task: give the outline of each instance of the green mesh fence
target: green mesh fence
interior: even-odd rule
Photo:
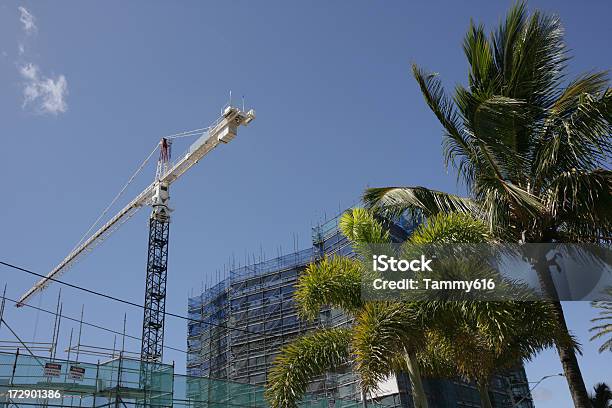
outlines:
[[[173,374],[173,365],[143,363],[138,360],[123,358],[97,363],[86,363],[16,354],[0,353],[0,407],[114,407],[118,408],[149,407],[267,408],[263,387],[227,381]],[[361,406],[361,402],[357,401],[336,399],[332,401],[324,398],[313,398],[307,395],[299,405],[303,408],[356,408]],[[55,393],[51,398],[44,398],[44,391]],[[385,408],[379,404],[368,404],[373,408]]]

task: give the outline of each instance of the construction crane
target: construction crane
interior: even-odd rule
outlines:
[[[158,146],[160,151],[155,180],[106,223],[69,253],[61,262],[18,299],[17,307],[23,306],[30,298],[45,288],[83,256],[97,246],[138,210],[146,205],[152,207],[149,223],[149,234],[145,296],[141,351],[141,360],[160,364],[162,360],[164,331],[169,229],[170,218],[169,197],[169,187],[196,163],[220,144],[228,143],[236,136],[238,127],[242,125],[246,126],[255,119],[255,113],[252,109],[247,112],[228,105],[223,111],[221,117],[200,136],[176,162],[170,164],[170,150],[171,140],[163,137]]]

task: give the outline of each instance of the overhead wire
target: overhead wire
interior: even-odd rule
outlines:
[[[48,280],[88,293],[142,309],[147,309],[145,306],[140,304],[90,289],[49,277]],[[226,329],[255,335],[266,336],[265,332],[260,333],[254,332],[244,329],[237,328],[196,319],[170,312],[165,312],[166,315],[188,321]],[[4,261],[0,261],[0,265],[3,265],[13,269],[21,271],[35,276],[46,277],[46,276]],[[153,310],[150,307],[149,310]]]
[[[39,364],[43,367],[45,366],[39,359],[31,350],[27,345],[28,344],[24,343],[14,330],[8,324],[4,318],[5,317],[0,317],[0,320],[4,325],[13,335],[36,361]]]
[[[131,335],[89,322],[65,315],[54,312],[50,310],[28,304],[24,304],[23,306],[29,307],[29,308],[55,316],[59,316],[63,319],[65,319],[79,323],[101,330],[111,333],[119,335],[124,336],[128,338],[140,341],[143,340],[139,337]],[[163,347],[167,349],[184,353],[187,353],[187,351],[177,348],[165,345]],[[6,300],[15,304],[19,301],[6,297],[5,298]]]

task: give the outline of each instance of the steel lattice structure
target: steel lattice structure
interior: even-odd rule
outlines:
[[[142,332],[141,360],[151,362],[161,362],[163,353],[166,290],[167,274],[169,228],[169,217],[154,214],[151,216],[149,224],[150,228],[149,235],[147,269],[146,276],[145,305]]]

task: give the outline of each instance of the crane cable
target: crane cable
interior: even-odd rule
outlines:
[[[83,242],[93,229],[97,226],[100,221],[108,212],[138,175],[143,169],[159,147],[159,142],[128,180],[118,193],[89,228],[74,247],[73,251],[77,249]],[[163,138],[172,140],[173,139],[188,137],[203,133],[210,130],[212,126],[196,129],[189,131],[182,132],[166,136]]]
[[[171,135],[165,136],[164,138],[169,140],[187,137],[193,136],[202,133],[209,131],[213,126],[208,126],[210,127],[196,129],[182,132]]]
[[[81,245],[85,239],[89,234],[98,224],[101,219],[107,214],[110,209],[123,194],[127,188],[133,181],[146,165],[155,152],[159,146],[159,142],[155,147],[142,163],[132,175],[127,182],[117,194],[106,208],[102,212],[100,215],[85,233],[80,240],[73,249],[73,251]]]

